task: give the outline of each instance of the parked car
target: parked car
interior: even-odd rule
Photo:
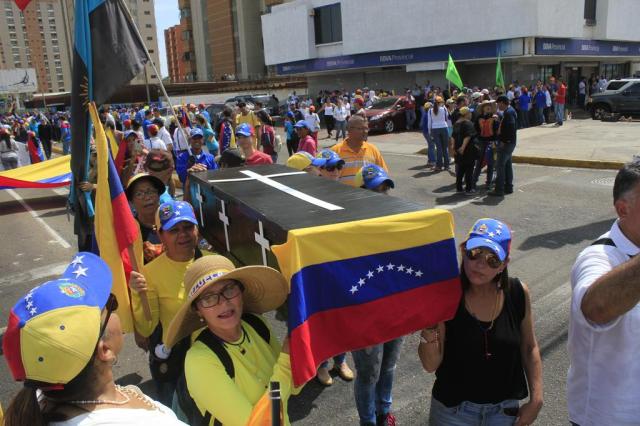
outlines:
[[[255,106],[256,102],[262,103],[263,107],[266,108],[271,116],[279,116],[281,109],[279,103],[273,96],[266,94],[255,94],[253,95],[240,95],[230,98],[225,101],[226,104],[230,104],[237,105],[237,103],[241,101],[246,103],[249,109],[253,110]]]
[[[613,80],[609,82],[604,92],[592,94],[588,100],[587,107],[591,111],[592,119],[598,120],[611,113],[618,113],[624,115],[640,115],[640,79],[623,79],[619,80]]]
[[[406,129],[405,108],[405,104],[406,100],[404,96],[392,96],[390,97],[384,97],[373,103],[373,105],[365,109],[365,113],[369,123],[369,129],[372,131],[383,131],[390,133],[398,129]]]

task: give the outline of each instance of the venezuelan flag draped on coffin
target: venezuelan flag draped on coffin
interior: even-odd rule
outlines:
[[[318,364],[334,355],[388,341],[454,316],[461,293],[451,212],[425,208],[418,204],[329,181],[277,165],[204,172],[192,175],[192,192],[200,203],[194,203],[204,222],[204,235],[216,249],[241,264],[267,264],[278,268],[289,280],[291,287],[288,309],[292,370],[296,387],[314,377]]]

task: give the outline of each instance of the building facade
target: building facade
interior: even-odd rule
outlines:
[[[186,62],[195,62],[189,65],[193,70],[193,79],[197,81],[218,81],[228,79],[246,80],[251,79],[260,79],[266,76],[267,72],[264,61],[261,24],[261,15],[268,9],[265,0],[179,0],[181,24],[185,26],[183,42],[189,45],[188,51],[193,53]]]
[[[507,4],[499,0],[461,0],[453,9],[449,3],[438,0],[291,0],[272,7],[269,13],[262,16],[262,24],[266,64],[275,66],[279,75],[306,74],[310,90],[360,87],[364,86],[398,90],[428,81],[444,87],[447,56],[452,54],[465,85],[491,86],[495,84],[496,57],[501,56],[506,81],[526,83],[552,75],[563,76],[573,89],[579,76],[604,75],[609,78],[629,76],[640,71],[640,33],[637,29],[638,7],[636,0],[513,0]]]
[[[167,64],[169,77],[172,83],[179,83],[187,81],[185,71],[185,63],[184,59],[185,55],[185,44],[181,39],[184,28],[183,24],[179,24],[164,30],[166,55],[167,59]]]
[[[6,24],[0,26],[0,69],[35,68],[38,82],[38,92],[45,93],[71,91],[74,23],[74,0],[32,0],[22,13],[12,0],[1,0],[0,5],[0,21]],[[127,4],[137,26],[155,64],[159,68],[159,60],[153,0],[128,0]],[[150,83],[158,83],[158,78],[150,65],[147,65],[147,78]],[[144,73],[131,80],[133,84],[144,84],[146,80]]]

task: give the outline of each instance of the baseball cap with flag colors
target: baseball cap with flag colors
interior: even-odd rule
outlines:
[[[470,250],[481,247],[488,248],[496,254],[502,262],[509,256],[511,240],[511,232],[508,225],[498,220],[490,218],[483,218],[476,221],[470,230],[465,246],[466,250]]]
[[[30,380],[52,384],[64,385],[76,377],[87,365],[92,357],[99,339],[101,324],[101,313],[109,299],[112,282],[112,273],[104,261],[92,253],[79,252],[60,277],[44,283],[30,290],[25,296],[20,298],[11,310],[7,327],[3,340],[3,348],[4,356],[14,379],[18,381]]]
[[[169,230],[179,222],[186,221],[198,225],[193,208],[188,202],[171,200],[160,205],[156,214],[156,227],[165,231]]]

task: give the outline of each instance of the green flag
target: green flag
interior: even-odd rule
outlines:
[[[499,55],[497,59],[496,74],[496,86],[497,86],[503,89],[505,88],[504,78],[501,66],[501,59]]]
[[[450,54],[449,55],[447,68],[446,75],[446,79],[452,83],[461,90],[463,88],[463,84],[460,76],[457,70],[454,62]]]

